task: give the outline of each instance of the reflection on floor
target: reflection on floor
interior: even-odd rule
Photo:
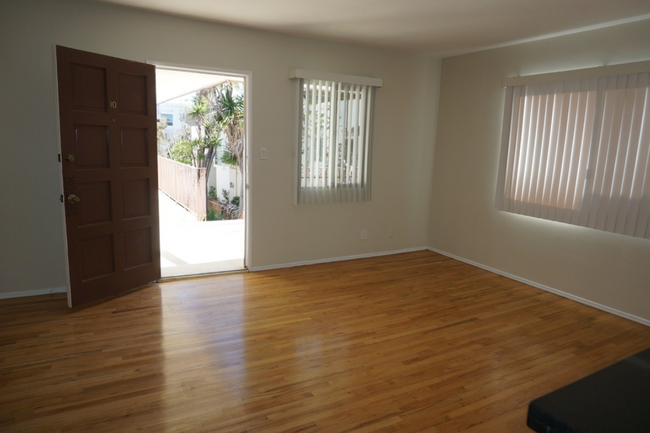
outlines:
[[[238,270],[244,269],[244,220],[224,221],[211,221],[199,222],[188,212],[169,198],[166,194],[159,192],[161,252],[161,263],[162,277],[168,277]]]

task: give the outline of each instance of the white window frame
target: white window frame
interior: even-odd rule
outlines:
[[[360,202],[370,200],[371,149],[374,106],[374,89],[383,85],[381,79],[298,69],[290,70],[289,78],[294,79],[296,84],[296,104],[297,110],[296,121],[294,191],[294,204],[332,203],[353,201]],[[305,92],[311,101],[310,107],[304,107]],[[321,127],[323,119],[328,123],[329,127]],[[306,127],[302,124],[304,119],[308,122]],[[333,157],[342,153],[344,157]],[[316,123],[316,116],[321,120]],[[344,160],[347,164],[340,164]]]

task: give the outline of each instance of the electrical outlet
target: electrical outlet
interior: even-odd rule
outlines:
[[[363,229],[361,232],[361,239],[363,240],[367,240],[368,234],[368,233],[367,229]]]
[[[260,159],[264,160],[265,159],[267,158],[267,149],[265,148],[260,148]]]

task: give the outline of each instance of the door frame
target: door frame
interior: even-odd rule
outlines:
[[[53,43],[52,48],[53,79],[54,95],[54,107],[56,127],[57,153],[57,168],[59,185],[60,199],[61,203],[60,210],[62,230],[62,236],[64,263],[64,273],[68,307],[72,309],[72,295],[71,290],[70,267],[68,245],[67,241],[68,237],[66,221],[66,214],[64,201],[64,180],[63,172],[59,166],[61,163],[62,147],[60,118],[59,107],[59,98],[58,85],[59,81],[58,70],[57,45]]]
[[[206,66],[180,64],[157,61],[145,60],[141,62],[158,67],[190,72],[201,72],[210,71],[216,74],[244,77],[245,107],[244,105],[245,125],[244,162],[245,213],[244,217],[245,233],[245,246],[244,265],[246,269],[250,269],[252,261],[252,232],[251,215],[253,211],[252,198],[251,168],[250,159],[253,139],[252,128],[253,121],[252,110],[253,93],[252,89],[253,71],[225,69]],[[53,155],[55,164],[61,162],[57,160],[62,153],[61,130],[59,108],[58,80],[56,44],[51,45],[53,76],[54,104],[53,108],[55,120],[56,144],[57,155]],[[65,213],[65,206],[60,206],[65,285],[68,307],[72,307],[72,299],[70,273],[70,264],[68,256],[67,231]],[[64,183],[62,170],[58,169],[60,200],[64,198]]]
[[[252,209],[251,190],[252,192],[251,179],[250,159],[252,144],[252,94],[252,83],[253,75],[252,71],[225,69],[207,66],[179,64],[159,61],[146,60],[144,63],[151,64],[157,67],[184,72],[213,73],[217,75],[243,77],[244,79],[244,114],[245,133],[244,148],[244,171],[243,175],[244,187],[244,224],[245,228],[244,253],[244,268],[249,270],[251,266],[252,250],[251,221]]]

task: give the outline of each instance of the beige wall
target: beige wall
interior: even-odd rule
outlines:
[[[3,203],[0,207],[0,293],[28,293],[62,288],[65,284],[62,223],[60,213],[52,46],[57,44],[124,58],[248,71],[253,73],[251,188],[251,267],[264,267],[428,246],[650,321],[650,242],[642,240],[493,211],[504,93],[499,83],[503,77],[650,59],[650,21],[640,22],[443,60],[439,117],[437,112],[440,65],[439,60],[360,47],[278,35],[158,15],[79,0],[5,0],[0,20],[0,80],[2,140],[0,158],[0,181]],[[296,67],[384,78],[385,86],[377,94],[373,181],[372,203],[293,207],[292,203],[293,93],[287,70]],[[255,158],[262,146],[269,150],[266,161]],[[369,240],[360,241],[360,230],[369,229]],[[388,238],[387,229],[394,228],[394,237]],[[436,139],[435,164],[431,163]]]
[[[650,20],[451,58],[443,59],[440,101],[435,157],[432,208],[429,241],[431,247],[457,256],[646,320],[650,320],[650,241],[494,211],[494,202],[501,134],[504,90],[500,85],[502,78],[650,59]]]
[[[59,197],[53,52],[55,44],[138,61],[154,61],[252,72],[252,146],[251,267],[262,267],[422,247],[426,246],[429,217],[434,130],[440,62],[434,59],[354,46],[285,36],[159,15],[81,0],[4,0],[0,17],[0,53],[2,61],[0,87],[2,132],[0,182],[2,189],[0,240],[0,294],[49,290],[65,286],[63,236]],[[373,162],[373,198],[371,203],[295,207],[292,203],[294,92],[287,73],[291,67],[384,78],[385,86],[377,92]],[[268,148],[267,160],[256,158],[261,147]],[[360,240],[360,230],[368,229],[368,241]],[[395,229],[393,238],[386,236],[389,227]]]

